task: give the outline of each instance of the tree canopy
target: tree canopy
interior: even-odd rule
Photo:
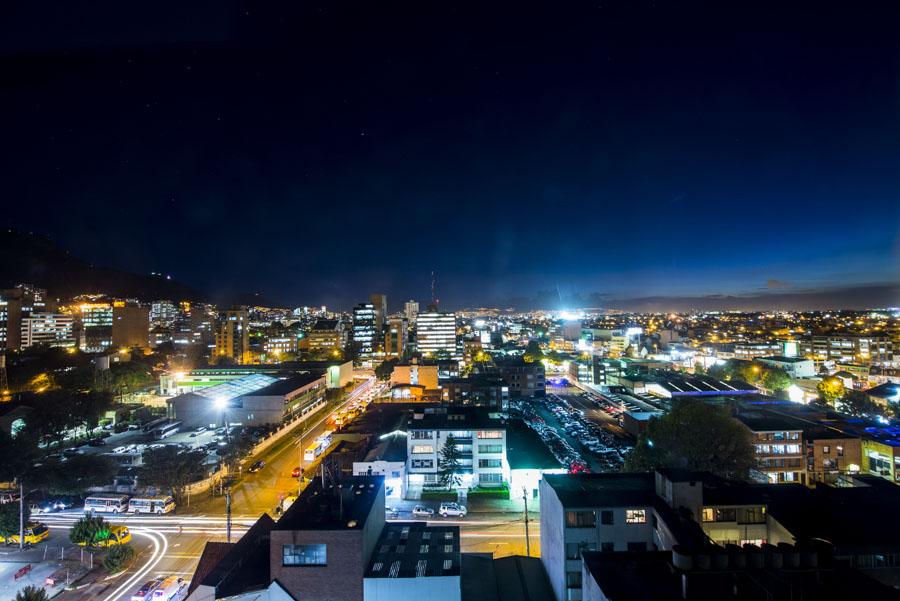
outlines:
[[[140,485],[144,487],[153,487],[163,490],[171,489],[174,496],[180,499],[188,485],[202,478],[205,474],[203,463],[206,457],[206,452],[202,450],[184,450],[174,446],[168,445],[163,447],[149,450],[144,453],[143,462],[138,477]]]
[[[448,434],[439,456],[438,463],[438,478],[442,485],[448,488],[452,488],[460,485],[460,478],[459,474],[461,453],[457,447],[456,441],[452,434]]]
[[[830,377],[822,380],[817,386],[817,390],[822,401],[827,404],[833,406],[845,395],[845,389],[842,382],[839,378]]]
[[[747,479],[749,471],[754,465],[754,451],[749,430],[732,417],[727,409],[710,405],[698,400],[682,400],[676,402],[672,410],[664,416],[650,420],[645,431],[639,438],[636,446],[626,460],[626,471],[647,471],[666,467],[705,471],[730,479]]]
[[[523,355],[523,359],[527,362],[533,362],[540,361],[544,358],[544,354],[540,347],[539,343],[535,340],[530,340]]]
[[[4,503],[0,505],[0,536],[5,538],[19,533],[19,528],[20,524],[19,517],[19,512],[20,508],[18,502]],[[25,503],[24,510],[24,515],[25,523],[28,522],[30,515],[29,507]]]

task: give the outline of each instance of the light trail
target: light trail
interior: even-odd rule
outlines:
[[[133,533],[149,538],[152,542],[154,547],[150,557],[142,567],[105,598],[104,601],[117,601],[132,587],[147,577],[147,575],[162,559],[165,556],[168,549],[168,542],[165,535],[150,529],[134,529]]]

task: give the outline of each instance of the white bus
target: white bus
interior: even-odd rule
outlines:
[[[304,461],[313,461],[319,457],[327,446],[321,440],[317,440],[309,446],[305,451],[304,456]]]
[[[325,430],[316,440],[323,443],[325,447],[329,446],[331,444],[332,436],[333,432],[329,430]]]
[[[160,515],[174,511],[176,505],[172,496],[152,496],[150,497],[137,497],[131,498],[128,504],[128,513],[147,513]]]
[[[180,420],[175,422],[169,423],[159,426],[153,431],[154,437],[158,440],[164,439],[175,434],[179,431],[181,424]]]
[[[129,497],[125,495],[95,495],[85,499],[84,512],[119,513],[125,513],[128,509],[128,503]]]

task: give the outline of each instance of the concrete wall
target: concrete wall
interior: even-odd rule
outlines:
[[[403,600],[426,601],[460,601],[461,593],[460,576],[438,576],[415,578],[366,578],[364,584],[364,595],[365,601],[394,601]]]
[[[540,483],[540,543],[541,559],[547,574],[553,592],[557,601],[565,601],[565,566],[564,513],[562,506],[554,490],[543,479]]]
[[[363,578],[367,563],[363,555],[363,531],[358,529],[340,530],[271,531],[270,560],[271,579],[277,579],[295,598],[310,601],[331,601],[338,599],[345,601],[363,601]],[[283,566],[283,547],[287,544],[326,544],[326,566]]]

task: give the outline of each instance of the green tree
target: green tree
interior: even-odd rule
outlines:
[[[12,502],[8,503],[0,504],[0,536],[5,538],[19,533],[20,522],[19,517],[19,512],[20,508],[18,502]],[[30,513],[27,503],[24,507],[24,515],[25,523],[27,523],[30,517]]]
[[[138,361],[128,361],[128,362],[113,364],[110,368],[110,381],[112,389],[116,391],[132,392],[146,388],[153,385],[155,381],[150,368],[146,365]]]
[[[627,458],[625,467],[627,471],[651,471],[659,468],[668,467],[710,472],[731,479],[746,479],[749,471],[754,465],[754,451],[749,430],[732,417],[726,408],[708,405],[700,400],[682,400],[676,402],[672,410],[664,416],[650,420],[644,433],[640,436],[634,449]]]
[[[440,452],[438,463],[438,475],[440,483],[447,488],[453,488],[460,485],[461,480],[459,474],[461,468],[460,463],[461,454],[459,450],[455,438],[449,433]]]
[[[134,549],[129,544],[112,546],[102,561],[103,567],[111,574],[117,573],[123,570],[135,555]]]
[[[820,399],[826,404],[833,406],[844,396],[845,392],[844,386],[840,379],[832,377],[824,378],[817,386]]]
[[[541,361],[544,357],[543,351],[541,349],[539,343],[535,340],[530,340],[523,355],[523,359],[527,362],[532,362]]]
[[[697,374],[701,374],[701,375],[706,373],[706,371],[703,365],[703,363],[698,361],[699,362],[695,362],[694,367],[694,373]]]
[[[846,392],[844,396],[839,402],[843,410],[852,415],[858,416],[867,415],[884,415],[885,411],[883,407],[872,401],[869,396],[862,391],[855,390],[851,390]]]
[[[5,482],[15,481],[27,475],[31,470],[33,465],[39,454],[37,443],[37,437],[30,423],[32,417],[26,416],[26,426],[13,436],[5,429],[0,430],[0,477],[0,481]]]
[[[113,460],[101,455],[76,455],[63,461],[56,459],[44,459],[35,465],[28,479],[29,483],[53,494],[64,495],[77,495],[92,487],[107,486],[111,484],[117,471],[117,466]]]
[[[764,371],[762,379],[762,383],[764,387],[777,393],[785,390],[792,385],[792,379],[784,370],[777,368],[771,368]]]
[[[102,516],[89,515],[85,515],[74,523],[69,533],[70,541],[76,544],[83,544],[89,546],[93,546],[106,539],[110,536],[109,525]]]
[[[398,364],[398,359],[389,359],[380,363],[375,369],[375,375],[381,380],[385,381],[389,380],[394,368]]]
[[[179,500],[183,497],[186,487],[190,484],[203,478],[205,474],[204,463],[206,452],[201,450],[187,449],[181,449],[175,446],[169,445],[146,451],[143,456],[143,464],[140,469],[138,479],[140,485],[144,487],[154,487],[161,490],[171,490],[173,495]]]
[[[44,588],[33,585],[28,585],[16,592],[15,601],[49,601],[50,598]]]

